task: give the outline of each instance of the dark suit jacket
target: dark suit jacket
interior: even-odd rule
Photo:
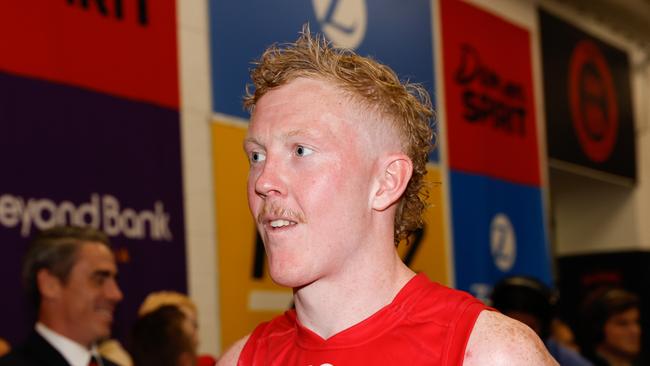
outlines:
[[[13,349],[9,354],[0,359],[0,366],[70,366],[63,356],[39,334],[33,331],[26,342],[18,347]],[[102,359],[104,366],[117,366],[117,365],[103,358]]]

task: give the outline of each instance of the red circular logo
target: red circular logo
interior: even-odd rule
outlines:
[[[583,40],[576,45],[571,56],[569,68],[569,98],[573,125],[581,147],[584,152],[590,160],[600,163],[608,159],[613,150],[617,135],[618,125],[618,109],[612,75],[604,57],[595,43],[588,40]]]

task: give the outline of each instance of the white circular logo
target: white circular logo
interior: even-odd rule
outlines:
[[[367,22],[367,13],[365,0],[311,0],[315,10],[316,16],[324,33],[333,43],[336,47],[343,48],[354,49],[360,45],[364,38],[366,32]]]
[[[506,272],[511,269],[515,262],[516,258],[516,236],[512,224],[507,215],[499,213],[493,217],[491,224],[490,231],[491,241],[490,239],[492,257],[495,264],[501,271]]]

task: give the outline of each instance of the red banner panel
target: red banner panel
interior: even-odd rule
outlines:
[[[442,0],[441,5],[444,83],[446,99],[446,125],[450,168],[462,172],[484,175],[517,183],[540,186],[540,173],[531,65],[530,35],[528,31],[466,3],[455,0]]]
[[[0,71],[38,78],[91,89],[127,98],[151,102],[167,107],[179,108],[177,61],[176,13],[175,0],[31,0],[4,2],[0,7]]]

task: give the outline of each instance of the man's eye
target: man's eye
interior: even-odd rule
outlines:
[[[252,162],[260,162],[265,160],[266,158],[265,154],[258,152],[252,152],[250,156],[251,163]]]
[[[298,146],[297,146],[295,151],[296,155],[301,156],[307,156],[313,153],[313,150],[309,148],[300,145]]]
[[[106,276],[102,275],[95,275],[93,276],[92,277],[92,281],[95,286],[101,287],[106,282],[107,278]]]

